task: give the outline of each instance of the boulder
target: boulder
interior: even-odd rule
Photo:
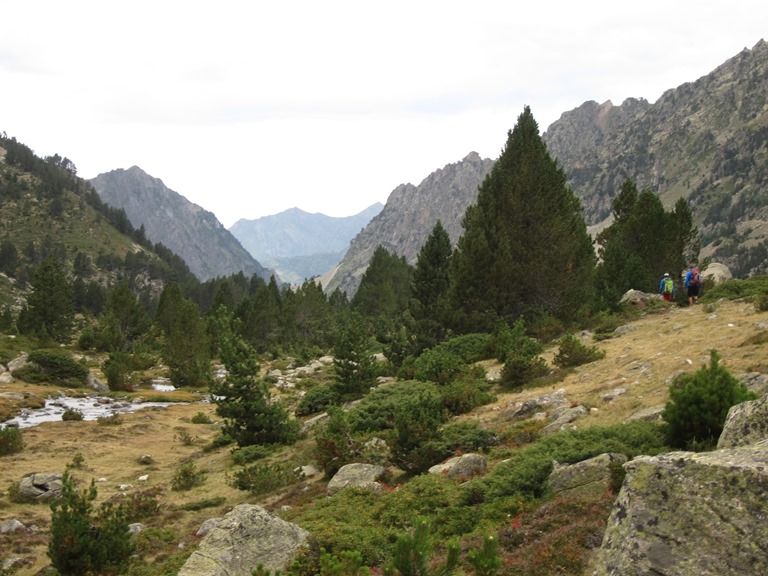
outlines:
[[[665,404],[661,404],[642,409],[630,416],[626,421],[635,421],[639,420],[641,421],[662,422],[662,415],[665,408]]]
[[[759,396],[768,393],[768,375],[758,372],[750,372],[737,375],[735,376],[738,380],[746,385],[748,389]]]
[[[607,453],[573,464],[560,464],[556,462],[549,478],[549,485],[554,495],[562,494],[570,496],[579,496],[600,497],[610,486],[612,478],[612,467],[615,463],[624,464],[627,460],[626,455],[615,453]]]
[[[7,367],[9,373],[13,373],[13,372],[22,368],[27,365],[28,359],[28,353],[23,353],[18,357],[8,362]]]
[[[429,469],[429,473],[434,474],[441,474],[459,480],[466,480],[485,473],[487,469],[487,461],[485,457],[479,454],[469,453],[456,457],[454,457],[441,464],[433,466]]]
[[[561,409],[555,412],[550,419],[553,419],[552,423],[544,427],[541,431],[541,435],[543,436],[572,428],[571,424],[577,419],[590,413],[587,408],[582,405],[577,405],[576,407]]]
[[[729,268],[722,263],[710,262],[705,269],[701,273],[702,278],[705,280],[709,279],[713,281],[715,285],[721,284],[727,280],[732,279],[732,274]]]
[[[757,400],[744,402],[730,408],[722,432],[718,441],[717,449],[732,448],[751,444],[768,438],[768,394]]]
[[[727,574],[768,574],[768,555],[765,551],[765,544],[768,540],[768,501],[764,498],[768,489],[768,441],[747,446],[704,453],[678,452],[638,457],[624,465],[627,474],[608,523],[602,544],[598,553],[593,574],[597,576],[636,576],[654,574],[669,576],[721,576]]]
[[[26,526],[15,518],[13,518],[0,522],[0,534],[11,534],[21,532],[26,530]]]
[[[385,473],[385,468],[381,466],[377,465],[357,463],[352,463],[341,467],[328,484],[327,493],[330,496],[349,486],[354,486],[374,491],[380,491],[382,488],[378,481]]]
[[[202,538],[197,549],[187,560],[178,573],[178,576],[251,576],[253,570],[261,563],[266,570],[283,570],[295,557],[298,551],[305,543],[309,535],[305,530],[270,513],[258,505],[242,504],[237,506],[217,522]]]
[[[566,405],[570,405],[570,400],[565,397],[564,393],[556,392],[558,393],[544,395],[523,401],[523,402],[514,404],[511,413],[506,414],[503,418],[505,421],[510,420],[521,420],[533,417],[537,413],[549,411]]]
[[[36,473],[24,477],[20,480],[18,488],[18,496],[21,501],[46,501],[60,497],[62,488],[62,473]]]

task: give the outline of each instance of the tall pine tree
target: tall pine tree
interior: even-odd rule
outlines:
[[[567,185],[565,173],[550,156],[528,106],[508,135],[506,146],[491,172],[480,186],[476,203],[468,208],[463,221],[465,233],[460,239],[453,259],[451,297],[453,306],[464,318],[456,318],[462,330],[490,329],[490,325],[499,316],[511,323],[520,316],[535,312],[546,312],[566,321],[583,305],[591,301],[595,256],[591,239],[587,233],[580,202]]]

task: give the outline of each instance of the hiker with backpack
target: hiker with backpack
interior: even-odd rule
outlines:
[[[686,288],[689,304],[698,303],[698,299],[700,288],[702,282],[700,274],[697,268],[692,265],[686,275],[684,286]]]
[[[663,278],[661,280],[659,287],[659,294],[661,294],[664,300],[669,302],[673,300],[676,293],[675,284],[669,273],[665,273]]]

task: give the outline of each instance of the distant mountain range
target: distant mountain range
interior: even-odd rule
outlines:
[[[345,254],[350,242],[383,208],[383,204],[377,202],[358,214],[345,217],[333,217],[318,213],[310,214],[298,208],[292,208],[278,214],[251,220],[247,219],[238,220],[229,230],[233,235],[251,255],[264,265],[275,270],[281,279],[292,284],[300,284],[303,280],[324,274],[336,266]]]
[[[267,280],[273,272],[264,267],[248,253],[235,238],[216,218],[214,214],[189,201],[181,195],[166,187],[160,179],[151,176],[135,165],[128,170],[120,169],[101,174],[89,181],[104,203],[125,210],[128,219],[135,228],[144,227],[146,236],[154,243],[161,243],[183,259],[196,277],[203,281],[218,277],[224,277],[240,272],[249,277],[255,274]]]
[[[655,104],[633,97],[620,104],[588,102],[562,115],[542,136],[551,154],[565,170],[570,184],[583,204],[586,221],[595,230],[609,223],[613,199],[629,177],[641,188],[654,190],[669,209],[679,197],[688,201],[701,234],[702,255],[725,263],[737,278],[768,271],[768,44],[761,39],[752,49],[745,49],[706,76],[666,91]],[[472,152],[460,161],[437,170],[417,185],[405,184],[393,189],[383,209],[375,206],[347,220],[308,214],[296,209],[255,221],[239,221],[227,232],[209,212],[187,202],[138,168],[101,175],[92,181],[105,202],[125,209],[134,226],[145,225],[147,238],[161,242],[181,256],[201,279],[236,270],[266,272],[259,260],[284,272],[294,283],[320,273],[344,253],[338,265],[321,277],[327,293],[338,287],[352,295],[376,247],[380,245],[412,262],[439,218],[454,243],[459,239],[466,208],[476,200],[478,187],[495,163]],[[500,145],[511,126],[499,126]],[[344,252],[342,226],[351,239]]]

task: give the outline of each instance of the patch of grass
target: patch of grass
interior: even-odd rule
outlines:
[[[197,511],[210,508],[214,508],[223,505],[226,501],[226,497],[217,497],[191,502],[180,506],[181,509],[187,511]]]

